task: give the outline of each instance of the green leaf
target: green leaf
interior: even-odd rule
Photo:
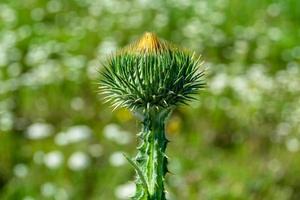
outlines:
[[[148,185],[147,183],[144,175],[142,171],[136,163],[130,158],[125,154],[123,154],[124,156],[131,165],[133,166],[141,180],[143,184],[144,189],[147,193],[148,196],[149,193],[148,189]]]

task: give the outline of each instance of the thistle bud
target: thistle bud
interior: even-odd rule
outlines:
[[[108,59],[102,72],[101,86],[100,87],[102,93],[106,95],[106,99],[112,102],[114,107],[126,107],[132,110],[136,110],[141,109],[145,110],[152,109],[160,110],[181,104],[186,104],[186,102],[193,99],[193,95],[197,93],[199,89],[203,88],[205,84],[203,80],[204,71],[199,69],[201,64],[199,57],[195,58],[195,54],[183,49],[177,47],[159,38],[153,33],[146,32],[140,39],[117,52]]]

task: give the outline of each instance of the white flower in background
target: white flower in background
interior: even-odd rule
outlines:
[[[3,33],[1,38],[0,41],[1,46],[5,49],[10,49],[8,48],[14,47],[17,41],[17,35],[14,31],[8,30],[1,32]]]
[[[124,165],[126,162],[126,160],[122,152],[115,152],[110,156],[109,161],[111,165],[116,167]]]
[[[26,131],[26,137],[30,139],[36,140],[38,139],[42,139],[50,136],[51,134],[52,136],[53,130],[54,130],[52,125],[44,123],[34,123],[29,126]]]
[[[98,56],[99,55],[105,56],[108,55],[116,50],[117,46],[116,42],[112,39],[111,38],[107,38],[105,41],[101,42],[97,48],[97,51],[99,52]]]
[[[60,200],[65,200],[69,199],[67,191],[63,188],[59,188],[58,186],[51,182],[47,182],[43,184],[40,189],[41,191],[42,196],[46,197],[47,198],[55,199]]]
[[[13,170],[15,175],[16,176],[18,177],[21,178],[25,177],[28,173],[28,167],[24,164],[19,164],[15,165],[15,166]]]
[[[242,40],[236,40],[234,44],[234,52],[238,55],[244,55],[248,52],[249,46],[247,42],[248,41]]]
[[[45,48],[44,46],[32,45],[30,45],[27,53],[25,59],[26,64],[28,65],[32,65],[34,66],[45,62],[47,58],[49,53]]]
[[[69,200],[70,199],[68,194],[66,190],[64,188],[60,188],[58,189],[57,190],[55,196],[55,198],[53,199],[60,200]]]
[[[83,140],[87,139],[91,136],[92,132],[90,128],[88,126],[82,125],[77,125],[79,126],[74,126],[69,128],[66,133],[68,140],[69,143],[73,143],[82,141]]]
[[[69,143],[74,143],[83,141],[87,139],[91,136],[92,132],[92,130],[87,126],[83,125],[79,125],[77,126],[73,126],[69,128],[66,132],[61,132],[56,135],[54,140],[57,145],[62,145],[60,146],[71,144]]]
[[[84,107],[84,103],[83,99],[79,97],[76,97],[71,100],[71,104],[70,104],[72,109],[76,111],[82,110]]]
[[[110,140],[122,145],[127,144],[131,141],[131,136],[129,132],[120,130],[120,127],[118,125],[114,124],[110,124],[106,126],[105,125],[103,132],[105,137]]]
[[[91,156],[96,157],[100,157],[102,155],[103,151],[103,149],[101,145],[99,144],[92,144],[94,145],[89,145],[88,150]]]
[[[99,64],[99,60],[97,59],[95,59],[90,61],[89,60],[87,70],[87,74],[90,79],[94,80],[98,78],[98,74],[99,66],[102,66]]]
[[[35,21],[39,21],[43,20],[43,19],[45,15],[45,10],[42,8],[36,8],[32,10],[31,13],[31,19]]]
[[[18,36],[19,41],[20,40],[22,40],[28,37],[32,34],[32,30],[30,26],[28,25],[22,25],[24,26],[20,26],[17,30],[16,32]]]
[[[45,183],[41,186],[41,194],[45,197],[51,197],[55,195],[57,190],[56,186],[52,183],[49,182]]]
[[[242,96],[247,96],[249,89],[249,85],[247,81],[244,76],[234,76],[236,77],[232,77],[231,82],[232,83],[230,83],[233,90],[235,90],[236,93]]]
[[[31,87],[35,87],[39,85],[44,85],[53,83],[57,81],[61,80],[63,75],[60,72],[60,65],[58,61],[52,60],[45,60],[43,61],[39,61],[42,63],[38,63],[34,65],[35,67],[31,70],[26,73],[23,73],[19,80],[22,85]]]
[[[36,199],[30,196],[26,196],[21,200],[34,200]]]
[[[288,139],[286,142],[286,147],[288,150],[288,151],[292,152],[296,152],[298,151],[300,146],[299,147],[300,143],[299,145],[299,140],[295,138],[290,138],[292,139]]]
[[[86,153],[78,151],[76,152],[74,152],[70,157],[68,161],[68,167],[72,170],[77,171],[85,169],[89,166],[90,162],[90,158],[89,157]]]
[[[0,130],[3,131],[7,131],[12,129],[13,125],[13,114],[9,112],[5,112],[1,113],[0,111]]]
[[[69,66],[73,68],[71,69],[77,69],[82,68],[84,67],[86,62],[86,58],[83,56],[66,56],[65,58],[64,56],[63,62],[65,66]]]
[[[115,196],[119,199],[128,199],[133,196],[134,196],[134,195],[136,188],[135,184],[132,182],[128,182],[128,183],[120,185],[115,189]]]
[[[58,146],[63,146],[68,144],[68,140],[67,136],[65,132],[60,132],[56,134],[54,140],[55,144],[60,145]]]
[[[63,152],[57,151],[53,151],[48,153],[44,156],[44,163],[48,168],[52,169],[56,169],[61,166],[62,162],[63,164],[64,157],[62,153]]]
[[[241,76],[238,76],[232,77],[230,84],[232,89],[233,89],[237,96],[239,96],[243,101],[251,103],[258,103],[261,99],[262,97],[260,93],[260,89],[259,91],[258,88],[253,85],[249,79],[249,77],[240,75]]]
[[[281,167],[281,163],[276,159],[273,159],[269,161],[267,167],[268,165],[268,167],[272,172],[276,173],[280,171]]]
[[[63,6],[61,2],[62,1],[56,0],[52,0],[48,2],[47,5],[47,9],[50,13],[54,13],[59,11],[61,10]]]
[[[8,64],[8,59],[7,52],[4,48],[3,45],[0,44],[0,67],[4,66]]]
[[[16,16],[16,12],[12,8],[5,4],[0,4],[0,19],[4,21],[4,25],[6,23],[11,23],[15,22],[17,17]]]
[[[276,41],[280,40],[282,38],[282,34],[283,35],[281,30],[279,29],[281,28],[276,27],[272,27],[268,29],[268,36],[271,40]]]
[[[273,79],[266,74],[264,68],[266,67],[264,66],[259,64],[255,64],[251,66],[247,73],[247,78],[251,83],[254,86],[261,92],[266,91],[270,91],[274,88],[274,84]]]
[[[13,77],[11,78],[15,77],[17,78],[21,73],[21,69],[22,67],[20,63],[16,62],[13,63],[12,62],[9,66],[8,64],[7,72],[9,75],[9,77]]]
[[[222,93],[225,88],[227,87],[228,81],[228,75],[224,73],[219,73],[221,74],[216,75],[211,81],[209,85],[210,85],[210,91],[217,95]]]
[[[291,127],[290,123],[284,122],[282,122],[278,124],[276,130],[277,135],[280,136],[285,136],[289,134],[291,129]]]
[[[267,12],[270,16],[275,17],[277,17],[281,12],[281,7],[279,3],[274,3],[270,4],[267,8]]]

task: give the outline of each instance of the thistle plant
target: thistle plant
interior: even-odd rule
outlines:
[[[114,108],[124,107],[129,109],[141,120],[142,128],[138,136],[140,144],[137,148],[138,152],[135,158],[131,159],[126,156],[127,159],[135,169],[137,174],[136,179],[136,192],[133,199],[138,200],[165,200],[165,176],[168,171],[167,166],[168,162],[166,154],[166,149],[168,142],[165,133],[166,120],[175,107],[182,104],[186,104],[195,98],[195,94],[206,85],[203,78],[205,72],[200,69],[201,64],[200,57],[195,56],[195,54],[185,49],[180,48],[164,40],[160,39],[153,33],[145,33],[140,39],[117,52],[108,58],[101,73],[100,88],[100,92],[105,95],[105,100],[111,102]]]

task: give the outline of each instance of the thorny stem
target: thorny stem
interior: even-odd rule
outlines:
[[[168,163],[166,154],[165,154],[168,141],[165,135],[165,123],[168,116],[170,114],[170,110],[164,110],[162,111],[152,111],[146,112],[143,116],[142,129],[138,136],[140,140],[140,145],[138,148],[138,152],[135,158],[135,162],[142,172],[147,184],[147,191],[145,188],[141,179],[140,175],[137,175],[136,185],[137,187],[136,193],[133,199],[136,200],[166,200],[165,193],[164,182],[166,173],[168,172],[167,167],[167,163]]]

